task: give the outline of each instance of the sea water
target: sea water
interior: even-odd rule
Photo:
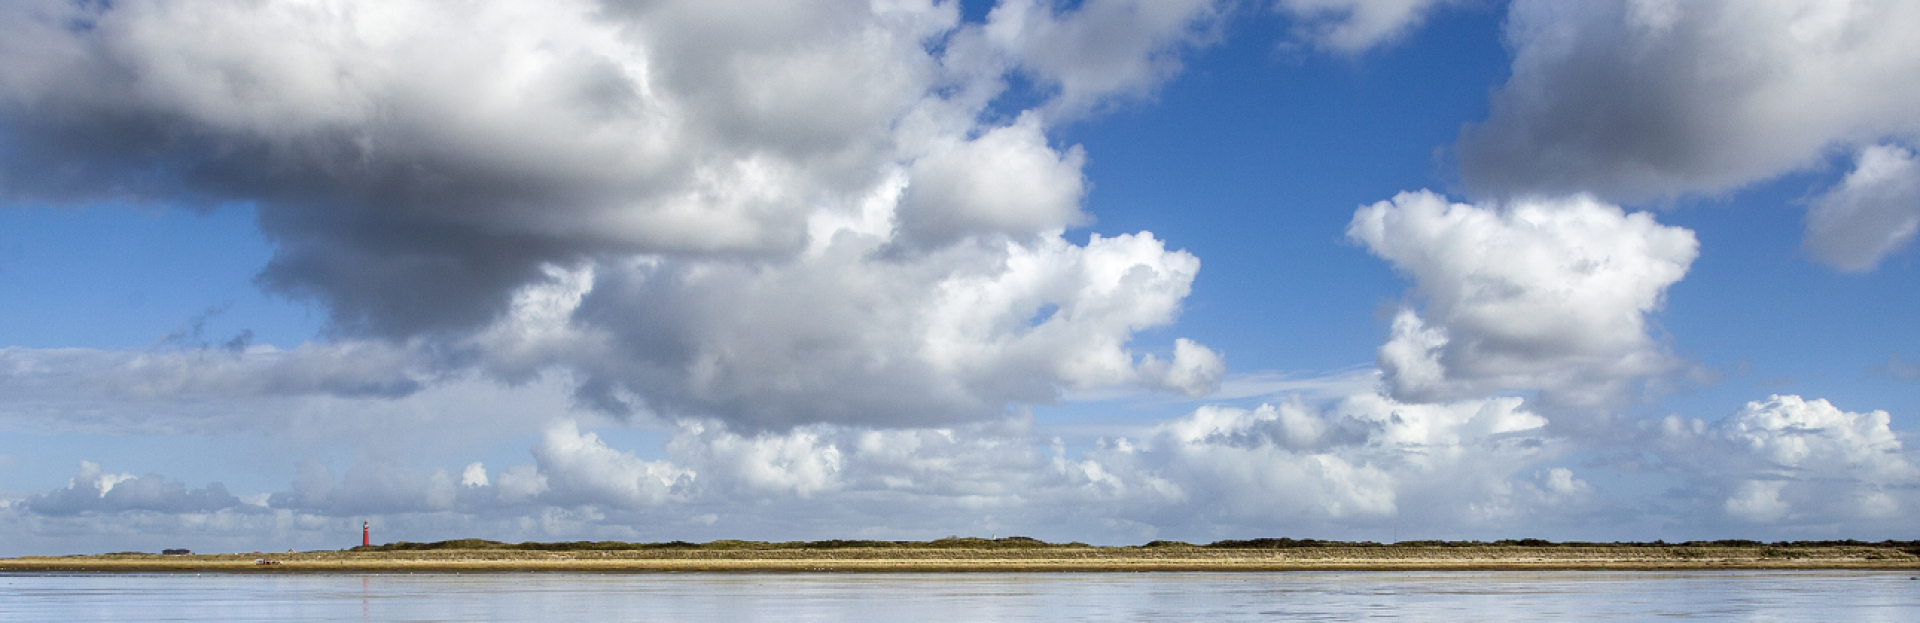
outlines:
[[[633,574],[532,573],[314,574],[288,573],[191,574],[0,574],[0,621],[667,621],[714,620],[736,623],[764,621],[1236,621],[1393,619],[1502,621],[1700,619],[1750,621],[1920,621],[1920,582],[1913,572],[1784,571],[1694,571],[1392,572],[918,573],[655,573]]]

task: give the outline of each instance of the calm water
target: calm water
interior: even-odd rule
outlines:
[[[1731,620],[1920,621],[1920,584],[1911,573],[1845,572],[1294,572],[1286,573],[928,574],[535,574],[304,575],[152,574],[140,575],[0,574],[0,621],[140,620],[371,621],[721,620],[730,623],[761,621],[1230,621],[1392,619],[1429,620],[1647,620],[1677,617]]]

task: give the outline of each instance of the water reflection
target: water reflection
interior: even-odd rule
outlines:
[[[1352,620],[1364,618],[1511,621],[1550,620],[1636,620],[1677,616],[1726,620],[1777,620],[1920,621],[1920,582],[1906,572],[1291,572],[1281,573],[787,574],[397,574],[393,575],[251,574],[0,574],[0,620],[499,621],[583,620],[876,621]]]

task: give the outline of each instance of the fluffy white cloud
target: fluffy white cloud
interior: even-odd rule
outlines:
[[[542,441],[532,451],[538,470],[537,481],[528,489],[536,491],[544,502],[561,506],[573,506],[591,504],[621,507],[641,507],[660,504],[679,495],[695,478],[695,473],[667,462],[640,460],[631,452],[622,452],[609,447],[592,432],[581,433],[570,420],[547,432]],[[501,487],[510,487],[510,481],[503,476]]]
[[[1659,309],[1665,289],[1682,278],[1697,254],[1697,241],[1688,229],[1660,225],[1647,212],[1630,213],[1583,196],[1557,200],[1528,200],[1488,206],[1449,203],[1445,198],[1424,190],[1358,209],[1347,234],[1414,280],[1421,311],[1403,310],[1394,320],[1391,340],[1380,348],[1379,363],[1394,397],[1419,402],[1474,398],[1509,390],[1542,390],[1546,402],[1600,407],[1620,398],[1628,382],[1673,368],[1673,358],[1647,334],[1646,315]]]
[[[1037,116],[1025,115],[1013,125],[993,129],[976,139],[947,142],[913,164],[911,180],[898,216],[899,231],[907,240],[940,247],[971,234],[1000,234],[1025,237],[1054,232],[1087,221],[1079,206],[1086,187],[1081,172],[1086,157],[1078,147],[1060,155],[1048,145]]]
[[[886,239],[842,229],[820,253],[786,265],[756,265],[731,262],[656,262],[602,270],[574,318],[601,338],[569,353],[569,364],[584,371],[583,399],[615,413],[646,410],[674,417],[719,418],[743,429],[779,428],[817,422],[874,425],[926,425],[999,417],[1008,402],[1052,402],[1063,389],[1132,384],[1204,393],[1222,372],[1216,355],[1201,346],[1176,344],[1171,362],[1136,354],[1126,344],[1135,331],[1173,321],[1200,263],[1147,234],[1093,237],[1082,247],[1052,237],[1034,245],[1005,239],[960,244],[932,252],[888,255]]]
[[[1689,482],[1695,498],[1705,502],[1720,501],[1716,510],[1735,520],[1760,524],[1829,525],[1894,518],[1920,501],[1914,489],[1920,482],[1920,470],[1889,426],[1890,416],[1885,410],[1860,413],[1842,411],[1825,400],[1809,400],[1793,395],[1778,395],[1752,402],[1715,424],[1672,416],[1662,422],[1660,435],[1665,457]]]
[[[1026,71],[1040,82],[1058,90],[1053,100],[1044,108],[1050,117],[1071,117],[1085,113],[1113,95],[1140,96],[1182,68],[1178,56],[1183,47],[1211,42],[1214,29],[1230,3],[1222,0],[1099,0],[1084,2],[1070,11],[1063,11],[1061,3],[1044,0],[1005,0],[990,11],[986,25],[977,34],[965,33],[955,43],[969,55]]]
[[[1521,469],[1558,456],[1565,444],[1542,436],[1545,419],[1525,410],[1516,397],[1437,404],[1411,404],[1376,395],[1359,395],[1320,408],[1296,401],[1264,405],[1252,410],[1208,406],[1164,424],[1139,442],[1121,442],[1089,455],[1118,481],[1174,493],[1168,500],[1128,510],[1165,522],[1211,526],[1220,533],[1235,533],[1273,522],[1311,531],[1390,523],[1395,516],[1421,516],[1430,531],[1486,529],[1553,513],[1548,495],[1524,499],[1515,493],[1539,490]],[[1166,507],[1169,500],[1190,509],[1190,514]],[[1577,488],[1569,473],[1564,488]]]
[[[490,486],[491,482],[488,476],[483,463],[479,462],[473,462],[463,469],[461,479],[461,486],[466,487],[479,487]]]
[[[1391,42],[1418,28],[1430,12],[1443,5],[1455,3],[1459,0],[1276,0],[1275,8],[1292,16],[1296,20],[1295,35],[1319,46],[1345,53],[1356,53]]]
[[[832,490],[840,486],[839,475],[845,464],[842,453],[832,440],[816,430],[800,429],[781,434],[761,434],[749,437],[733,434],[716,426],[689,422],[669,446],[669,452],[678,459],[701,467],[700,471],[748,492],[768,492],[808,497],[817,492]]]
[[[1668,0],[1628,0],[1570,3],[1547,0],[1514,2],[1507,23],[1507,37],[1515,51],[1511,79],[1495,93],[1490,119],[1463,132],[1458,152],[1468,185],[1495,194],[1592,192],[1616,200],[1731,189],[1820,162],[1834,147],[1865,144],[1920,132],[1920,44],[1909,34],[1920,28],[1920,6],[1898,0],[1749,2],[1745,1],[1676,2]]]
[[[1807,216],[1807,228],[1804,246],[1814,258],[1840,269],[1850,271],[1869,271],[1888,255],[1906,246],[1920,229],[1920,163],[1912,150],[1894,145],[1880,144],[1861,149],[1854,170],[1839,184],[1815,200]]]

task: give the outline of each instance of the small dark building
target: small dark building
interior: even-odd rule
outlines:
[[[191,554],[191,551],[187,549],[166,549],[162,551],[162,555],[187,555]]]

